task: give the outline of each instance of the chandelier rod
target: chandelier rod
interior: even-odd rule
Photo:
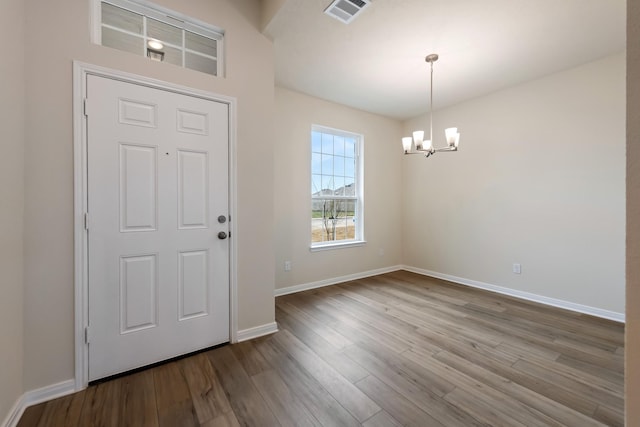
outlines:
[[[426,56],[426,61],[430,62],[430,135],[429,139],[433,144],[433,64],[438,58],[438,56],[433,57],[433,55]]]

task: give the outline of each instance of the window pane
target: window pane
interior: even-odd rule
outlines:
[[[154,39],[180,47],[182,47],[182,30],[174,26],[149,18],[147,18],[147,36]]]
[[[144,52],[144,41],[142,37],[135,36],[118,31],[103,27],[102,30],[102,45],[124,51],[134,53],[138,55]]]
[[[345,174],[345,158],[336,156],[335,158],[334,156],[334,175],[338,176],[344,176]]]
[[[312,132],[312,152],[319,153],[322,151],[322,147],[321,140],[322,134],[316,131]]]
[[[329,134],[322,134],[322,152],[325,154],[333,154],[333,136]]]
[[[311,187],[312,195],[315,196],[319,196],[321,195],[322,185],[322,180],[321,175],[313,175],[312,178],[312,183]]]
[[[143,16],[127,10],[112,5],[107,3],[101,3],[102,23],[108,25],[141,35],[143,31]]]
[[[355,200],[350,200],[346,201],[346,213],[349,218],[351,223],[353,224],[355,220],[356,210],[356,204]]]
[[[214,57],[217,57],[217,41],[185,30],[185,45],[186,49],[192,50],[196,52],[200,53]]]
[[[345,188],[344,195],[347,196],[356,196],[355,191],[355,186],[354,182],[347,179],[345,182]]]
[[[191,69],[198,71],[204,72],[213,75],[217,75],[217,61],[203,56],[187,52],[185,54],[185,67]]]
[[[344,196],[344,177],[340,176],[334,176],[333,180],[334,184],[335,194],[337,196]]]
[[[355,152],[356,144],[354,139],[352,138],[346,138],[345,141],[345,156],[350,157],[355,157]]]
[[[333,174],[333,156],[324,154],[322,156],[322,174],[327,175]]]
[[[165,46],[163,50],[165,54],[163,61],[180,66],[182,66],[182,50],[174,48],[167,46]]]
[[[322,176],[322,195],[326,196],[329,195],[333,195],[333,176],[323,175]]]
[[[345,165],[345,176],[347,177],[354,178],[355,176],[355,160],[351,158],[346,158]]]
[[[347,219],[347,229],[346,238],[349,239],[355,239],[356,237],[356,219],[354,215],[355,213],[355,203],[351,201],[352,205],[348,210]]]
[[[344,156],[345,154],[345,138],[340,136],[334,136],[334,155]]]
[[[355,239],[355,228],[354,215],[355,201],[349,201],[334,199],[328,200],[314,200],[312,204],[312,216],[311,220],[312,228],[312,242],[316,243],[321,242],[325,242],[347,240],[351,240]]]
[[[321,169],[322,163],[322,157],[320,154],[316,153],[312,153],[312,157],[311,172],[313,174],[319,174],[323,171]]]

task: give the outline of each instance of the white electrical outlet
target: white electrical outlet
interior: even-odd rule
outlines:
[[[285,261],[284,264],[284,271],[291,271],[291,261]]]
[[[513,266],[513,273],[517,274],[521,274],[521,264],[517,263],[514,263]]]

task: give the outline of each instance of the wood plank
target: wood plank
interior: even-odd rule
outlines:
[[[198,422],[202,424],[210,420],[221,417],[232,411],[230,404],[217,376],[210,363],[208,358],[205,354],[201,353],[188,358],[178,361],[178,365],[186,381],[197,417]]]
[[[239,423],[233,412],[228,412],[221,415],[200,425],[202,427],[240,427]]]
[[[275,417],[247,374],[229,346],[225,346],[208,352],[206,354],[228,397],[229,402],[237,418],[240,425],[251,426],[265,425],[266,426],[278,426],[279,424]]]
[[[375,342],[392,350],[403,351],[411,347],[405,341],[394,335],[379,330],[374,328],[369,324],[357,318],[347,311],[343,311],[340,307],[336,307],[331,304],[327,302],[317,305],[318,309],[324,312],[336,313],[336,316],[340,319],[338,323],[331,324],[331,327],[355,343],[364,341]]]
[[[364,424],[363,422],[363,427],[402,427],[402,425],[391,416],[386,411],[382,410],[368,420]]]
[[[121,396],[120,407],[121,408],[119,425],[129,427],[155,427],[159,425],[158,416],[158,409],[156,405],[156,395],[155,384],[153,373],[149,370],[145,370],[116,380],[120,386],[119,395]]]
[[[118,427],[120,422],[121,403],[121,399],[119,395],[119,384],[114,380],[91,386],[85,390],[85,398],[78,425],[90,427]]]
[[[251,377],[253,382],[282,426],[285,427],[302,427],[309,426],[320,427],[321,425],[300,401],[290,390],[276,371],[270,370],[258,374]]]
[[[313,415],[317,419],[325,426],[334,426],[357,427],[361,424],[314,378],[305,370],[283,349],[273,340],[273,335],[264,339],[256,340],[256,347],[270,364],[278,371],[287,385],[301,400]]]
[[[307,371],[353,415],[358,421],[363,422],[379,411],[380,407],[317,355],[287,330],[284,330],[274,335],[274,341],[278,342],[283,348],[286,348],[288,353]]]
[[[158,419],[160,427],[181,426],[187,427],[200,425],[189,388],[179,364],[176,362],[170,362],[154,369],[153,374],[156,387],[156,396],[158,412]]]
[[[249,341],[239,343],[231,345],[231,349],[243,368],[249,376],[251,376],[271,370],[272,368],[255,348],[253,342]],[[279,326],[280,328],[280,321]]]
[[[325,361],[351,382],[354,383],[370,374],[364,369],[345,355],[342,351],[338,351],[327,343],[322,337],[317,334],[311,329],[300,323],[290,319],[283,321],[278,321],[281,328],[289,331],[297,337],[306,345]]]
[[[78,425],[82,407],[85,397],[85,393],[80,392],[52,400],[46,403],[43,412],[37,425],[39,427],[72,426]]]
[[[624,371],[622,368],[618,369],[611,369],[596,365],[561,354],[556,360],[557,363],[566,365],[575,369],[590,372],[603,378],[607,378],[622,384],[624,383]]]
[[[29,427],[36,426],[40,420],[46,406],[46,402],[35,405],[26,408],[19,421],[16,427]]]
[[[613,409],[603,405],[599,405],[594,415],[594,419],[598,420],[608,426],[613,427],[624,427],[624,411]]]
[[[487,425],[494,427],[529,427],[519,422],[515,419],[509,416],[504,412],[499,410],[502,406],[487,405],[483,402],[477,400],[473,394],[469,393],[462,389],[458,388],[445,396],[446,400],[459,408],[472,415],[477,419]]]
[[[527,405],[552,418],[565,425],[588,426],[600,426],[601,424],[588,416],[582,413],[533,390],[525,386],[509,380],[489,370],[468,361],[463,358],[451,353],[443,352],[433,357],[452,367],[452,368],[517,399]],[[497,406],[501,402],[495,402]]]
[[[599,375],[598,372],[592,372],[574,368],[565,364],[559,362],[554,359],[550,360],[544,357],[540,357],[532,351],[527,352],[525,348],[519,349],[514,349],[505,344],[498,347],[505,351],[514,351],[513,355],[518,355],[519,359],[531,362],[543,367],[547,370],[556,374],[570,377],[577,381],[580,381],[589,385],[592,387],[596,387],[622,397],[624,394],[624,384],[614,378],[610,378],[606,375]]]
[[[381,381],[372,375],[356,383],[357,387],[369,396],[380,405],[383,409],[404,426],[417,426],[441,427],[445,426],[435,419]]]
[[[425,383],[420,384],[410,375],[405,372],[400,372],[394,367],[381,360],[373,353],[353,345],[347,350],[347,354],[371,372],[388,388],[418,408],[443,425],[457,425],[474,426],[481,425],[474,418],[452,405],[437,394]],[[380,406],[401,422],[403,421],[376,400]],[[380,391],[378,386],[373,389]],[[368,393],[370,397],[375,398]]]
[[[624,408],[624,401],[622,397],[599,387],[595,387],[584,380],[581,380],[566,374],[550,370],[548,364],[541,365],[525,360],[521,360],[513,365],[514,369],[544,380],[552,383],[557,387],[565,390],[569,393],[578,393],[594,403],[594,405],[603,404],[623,412]]]
[[[278,304],[291,318],[313,329],[316,333],[324,338],[330,344],[339,350],[353,343],[340,334],[337,333],[325,324],[315,318],[307,312],[302,310],[295,306],[285,302]]]
[[[460,372],[432,357],[425,357],[412,350],[403,353],[403,356],[418,363],[426,369],[437,373],[451,381],[458,388],[473,394],[474,398],[479,401],[490,407],[495,406],[495,402],[500,402],[500,409],[512,418],[529,427],[549,427],[553,426],[560,427],[563,425],[550,417],[514,398],[510,395],[498,390]]]

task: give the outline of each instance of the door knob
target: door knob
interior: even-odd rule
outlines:
[[[223,240],[227,238],[227,233],[223,231],[222,231],[218,233],[218,238],[222,240]]]

